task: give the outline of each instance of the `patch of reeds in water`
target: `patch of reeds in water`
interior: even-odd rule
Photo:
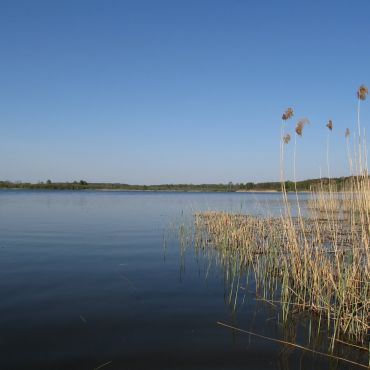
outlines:
[[[370,182],[367,170],[366,145],[363,136],[360,140],[360,123],[358,118],[359,135],[358,150],[354,153],[355,167],[350,157],[351,176],[340,193],[330,181],[312,189],[309,204],[303,215],[297,193],[295,206],[298,210],[298,216],[293,217],[291,212],[292,204],[288,199],[284,183],[284,168],[281,169],[282,179],[283,209],[281,217],[265,218],[219,212],[205,212],[195,214],[195,243],[198,248],[215,251],[218,259],[224,266],[230,281],[230,302],[233,295],[236,302],[238,294],[240,276],[247,271],[253,274],[257,295],[268,302],[280,305],[285,323],[294,313],[309,312],[319,328],[325,325],[331,353],[339,342],[359,347],[369,353],[370,306]],[[284,135],[284,123],[293,116],[293,111],[290,107],[282,116],[283,121],[281,140],[281,165],[284,166],[284,152],[282,147],[290,142],[290,134]],[[362,84],[357,93],[359,103],[365,100],[368,92],[367,88]],[[300,120],[296,128],[296,135],[301,136],[303,128],[309,120]],[[334,126],[330,120],[327,126],[331,132]],[[348,128],[344,137],[349,140]]]

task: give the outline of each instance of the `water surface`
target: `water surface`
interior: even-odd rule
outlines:
[[[235,332],[217,325],[218,321],[231,323],[242,328],[271,336],[279,337],[281,328],[276,322],[276,313],[263,303],[255,301],[253,292],[246,292],[244,304],[234,314],[228,302],[222,270],[217,266],[209,266],[206,256],[196,256],[190,247],[182,258],[177,239],[172,232],[183,222],[188,222],[195,210],[222,210],[258,214],[279,214],[281,206],[280,195],[271,193],[179,193],[3,190],[0,196],[0,369],[22,369],[135,369],[265,369],[328,368],[328,360],[299,352],[286,351],[278,344]]]

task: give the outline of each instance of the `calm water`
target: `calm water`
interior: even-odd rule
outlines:
[[[219,209],[242,212],[278,214],[280,198],[279,194],[219,194],[185,193],[0,191],[0,369],[104,369],[326,369],[329,365],[326,359],[283,349],[280,345],[235,332],[217,325],[217,321],[232,323],[239,327],[279,338],[280,328],[273,318],[277,315],[265,305],[255,302],[253,293],[246,293],[246,303],[239,308],[237,315],[233,314],[225,297],[224,279],[222,271],[213,265],[208,273],[208,261],[202,256],[196,258],[191,247],[185,254],[185,265],[180,257],[177,239],[168,237],[169,230],[190,217],[195,210]]]

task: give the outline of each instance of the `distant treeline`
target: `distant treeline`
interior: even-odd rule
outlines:
[[[83,180],[71,182],[54,182],[48,180],[45,182],[31,183],[0,181],[0,188],[25,189],[39,189],[62,190],[120,190],[143,191],[179,191],[220,192],[253,191],[281,191],[281,182],[272,182],[254,183],[252,182],[244,183],[212,184],[173,184],[151,185],[135,185],[116,183],[89,183]],[[297,191],[309,191],[313,188],[322,184],[327,187],[329,179],[325,178],[323,179],[312,179],[296,182]],[[331,178],[330,183],[334,190],[344,190],[345,184],[351,179],[347,177]],[[285,181],[286,191],[294,191],[295,187],[294,182],[290,181]]]

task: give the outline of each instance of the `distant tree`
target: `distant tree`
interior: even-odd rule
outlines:
[[[51,183],[53,182],[49,179],[45,182],[49,185],[53,184]]]
[[[82,180],[80,180],[79,184],[82,185],[87,185],[88,183],[86,181]]]
[[[294,189],[294,183],[291,181],[286,181],[285,186],[286,186],[286,190],[289,191],[293,191]]]

